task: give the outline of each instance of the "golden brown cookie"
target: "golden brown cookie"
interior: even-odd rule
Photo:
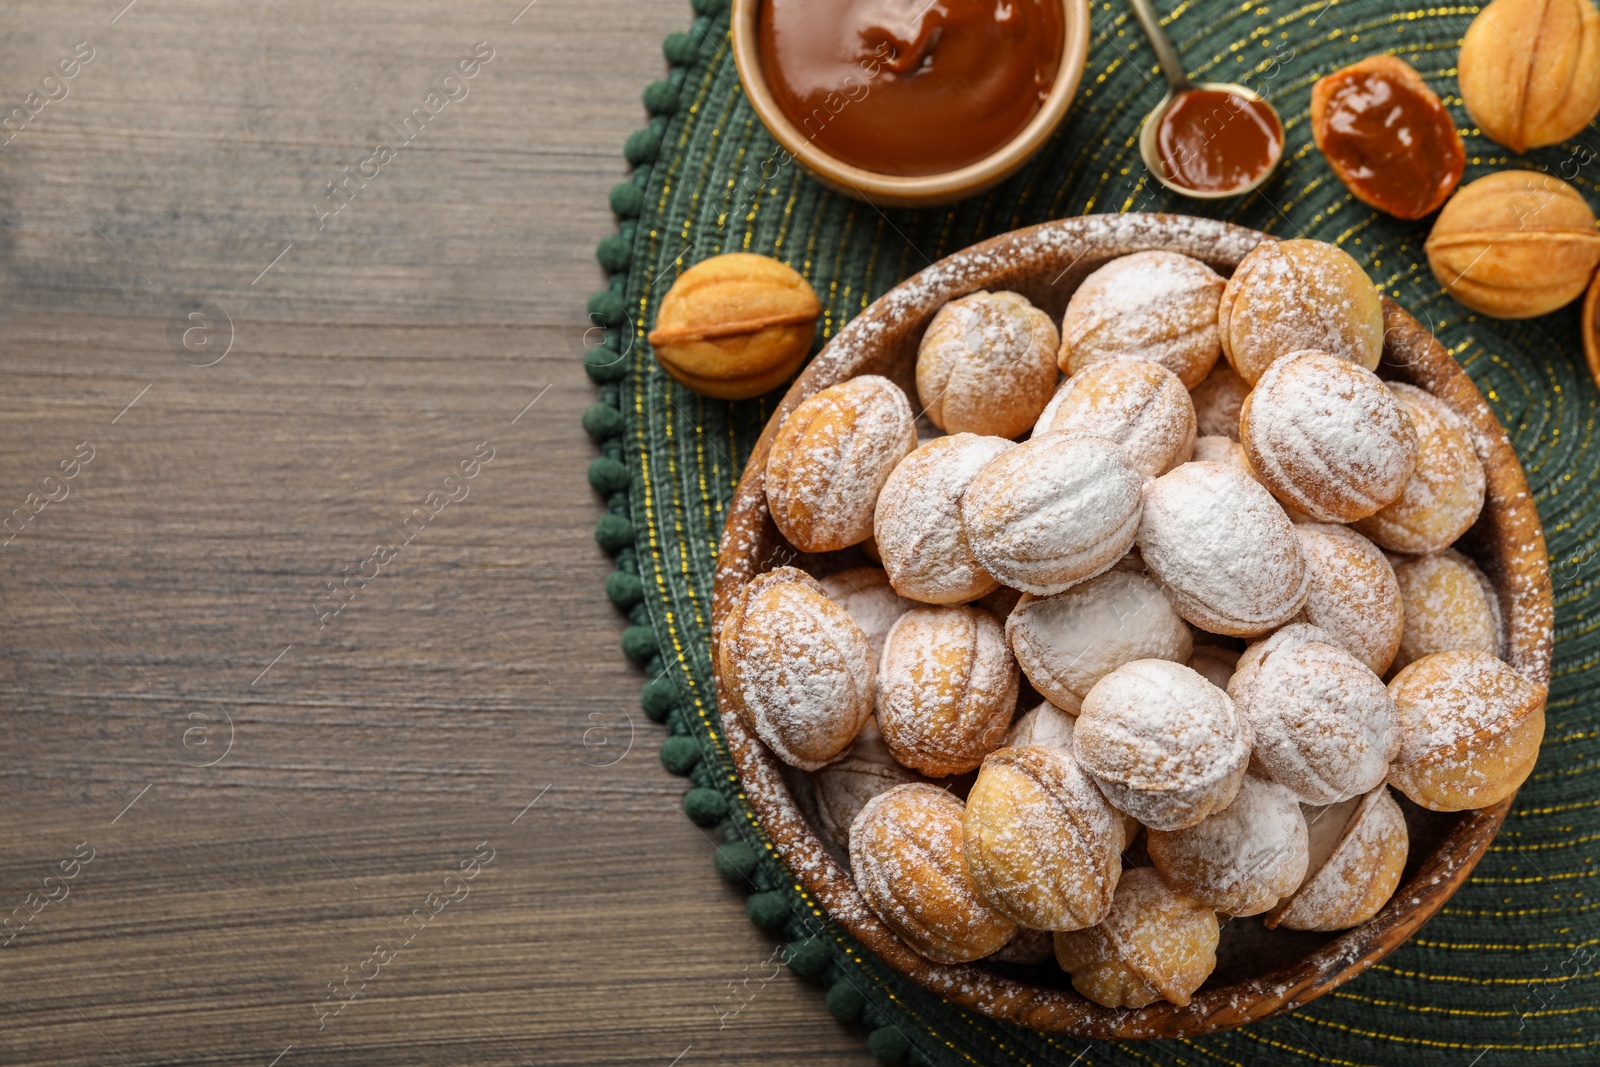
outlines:
[[[1298,619],[1322,629],[1339,646],[1349,652],[1380,677],[1387,671],[1399,648],[1405,624],[1399,584],[1386,557],[1375,545],[1350,528],[1338,525],[1307,523],[1295,526],[1306,559],[1309,583],[1308,600]]]
[[[1554,145],[1582,133],[1600,110],[1600,13],[1590,0],[1497,0],[1482,7],[1463,37],[1458,61],[1458,82],[1464,107],[1485,135],[1521,154],[1531,147]]]
[[[696,392],[723,399],[745,399],[769,392],[795,373],[809,351],[821,305],[806,279],[786,265],[763,255],[731,252],[701,261],[683,272],[662,299],[649,341],[661,366],[671,376]]]
[[[1255,741],[1253,765],[1261,776],[1290,788],[1304,803],[1328,804],[1362,794],[1382,783],[1400,743],[1395,708],[1381,680],[1359,660],[1334,644],[1328,634],[1310,625],[1297,622],[1250,646],[1242,655],[1228,688],[1240,715],[1250,725]]]
[[[1384,332],[1381,301],[1377,288],[1355,260],[1336,246],[1315,240],[1295,239],[1283,241],[1265,240],[1244,257],[1229,280],[1219,306],[1219,328],[1223,352],[1242,379],[1253,386],[1274,360],[1293,351],[1320,349],[1372,371],[1377,367],[1382,352]]]
[[[1093,363],[1064,381],[1034,427],[1034,437],[1055,430],[1072,430],[1101,435],[1121,445],[1137,470],[1148,477],[1157,477],[1190,458],[1196,435],[1195,408],[1181,381],[1166,368],[1146,360],[1128,359]]]
[[[1148,827],[1172,830],[1194,825],[1233,801],[1250,756],[1251,730],[1240,718],[1229,695],[1183,664],[1151,659],[1125,664],[1101,679],[1084,699],[1074,730],[1073,750],[1080,764],[1093,776],[1110,802]]]
[[[1040,694],[1063,708],[1074,708],[1101,677],[1125,663],[1149,657],[1184,662],[1193,648],[1189,627],[1178,615],[1158,583],[1147,575],[1113,570],[1048,598],[1025,595],[1006,621],[1006,637],[1023,672]]]
[[[1053,358],[1060,339],[1052,319],[1017,293],[979,291],[949,302],[936,313],[920,343],[916,368],[917,391],[927,415],[935,425],[951,433],[967,432],[1011,438],[1026,432],[1052,397],[1059,376]]]
[[[1531,682],[1502,661],[1480,652],[1455,651],[1432,654],[1410,664],[1394,677],[1388,688],[1398,713],[1401,745],[1389,775],[1389,783],[1421,806],[1440,812],[1489,807],[1513,793],[1532,772],[1544,733],[1546,688]]]
[[[1209,632],[1244,637],[1266,633],[1292,618],[1304,605],[1308,590],[1305,562],[1292,522],[1267,490],[1246,472],[1214,462],[1189,462],[1148,485],[1137,540],[1145,564],[1167,592],[1177,612],[1194,625]]]
[[[970,548],[987,572],[1008,586],[1041,596],[1054,594],[1110,568],[1130,548],[1139,524],[1142,477],[1119,446],[1100,436],[1058,430],[1032,439],[996,456],[970,483],[962,501],[962,518]]]
[[[1376,513],[1355,523],[1356,529],[1383,547],[1397,552],[1420,553],[1438,551],[1451,545],[1474,524],[1483,506],[1486,488],[1486,475],[1472,443],[1467,423],[1443,402],[1426,391],[1401,383],[1389,383],[1389,388],[1404,406],[1418,435],[1417,463],[1399,495]]]
[[[1411,418],[1393,392],[1369,370],[1325,352],[1299,351],[1280,357],[1262,375],[1241,409],[1240,437],[1251,468],[1277,499],[1321,522],[1349,522],[1372,514],[1399,497],[1417,463],[1418,439]]]
[[[1016,719],[1008,733],[1002,749],[1040,746],[1062,749],[1075,761],[1075,756],[1071,756],[1075,723],[1076,703],[1070,712],[1046,701]],[[1121,835],[1116,845],[1116,851],[1120,853],[1127,849],[1142,829],[1136,819],[1114,808],[1110,808],[1116,818]]]
[[[1247,774],[1231,804],[1194,826],[1174,831],[1149,830],[1145,845],[1154,867],[1168,886],[1220,912],[1237,917],[1265,913],[1298,888],[1305,877],[1309,857],[1306,822],[1295,794],[1281,785]]]
[[[1090,274],[1073,294],[1064,317],[1058,361],[1061,370],[1074,375],[1090,365],[1107,360],[1146,359],[1163,365],[1191,389],[1205,378],[1221,354],[1216,318],[1218,302],[1226,284],[1220,275],[1198,260],[1169,251],[1144,251],[1115,259]]]
[[[1070,973],[1074,989],[1095,1003],[1114,1008],[1141,1008],[1162,999],[1183,1007],[1215,968],[1220,927],[1212,909],[1167,887],[1153,868],[1141,867],[1124,872],[1119,882],[1110,915],[1100,924],[1085,930],[1055,933],[1055,947],[1058,964]]]
[[[1300,930],[1331,931],[1357,926],[1376,915],[1398,887],[1408,853],[1408,834],[1403,813],[1386,786],[1379,786],[1369,793],[1331,806],[1306,808],[1305,814],[1309,832],[1310,854],[1307,877],[1297,891],[1264,918],[1265,926]]]
[[[1003,747],[985,758],[969,794],[963,823],[966,864],[980,895],[997,910],[1022,926],[1047,930],[1073,930],[1096,924],[1108,914],[1121,869],[1123,838],[1121,814],[1112,809],[1069,750],[1056,746]]]
[[[971,548],[961,513],[961,500],[972,480],[996,457],[1015,446],[1007,439],[969,434],[956,434],[928,441],[900,462],[886,482],[877,501],[874,524],[876,547],[891,584],[901,596],[927,603],[958,603],[973,600],[995,590],[1001,583],[982,566]]]
[[[738,596],[723,623],[717,649],[728,698],[744,724],[784,762],[812,771],[839,757],[850,744],[872,712],[874,667],[867,637],[843,608],[833,602],[816,580],[796,568],[784,567],[755,577]]]
[[[1424,245],[1430,268],[1441,285],[1460,303],[1481,313],[1500,318],[1526,318],[1546,314],[1575,300],[1586,288],[1600,260],[1600,234],[1595,231],[1595,215],[1581,191],[1549,173],[1524,170],[1506,170],[1490,173],[1462,187],[1441,210]]]
[[[1402,605],[1404,621],[1401,642],[1392,666],[1395,671],[1424,656],[1447,651],[1475,651],[1499,657],[1503,650],[1503,626],[1499,597],[1491,582],[1470,559],[1450,548],[1426,556],[1404,559],[1393,566]]]
[[[865,805],[850,828],[850,861],[855,882],[873,912],[919,954],[937,963],[969,962],[997,951],[1016,935],[1016,925],[988,905],[978,894],[965,861],[962,802],[944,790],[925,784],[906,784],[876,796]]]
[[[879,493],[897,464],[916,447],[913,413],[908,399],[898,386],[882,376],[863,375],[821,390],[799,404],[778,429],[767,457],[764,484],[769,510],[780,532],[795,548],[812,553],[834,551],[862,542],[872,535],[874,512]]]
[[[967,605],[919,608],[902,615],[889,632],[880,664],[877,691],[877,719],[886,744],[899,763],[932,777],[963,773],[977,768],[985,755],[999,747],[1014,716],[1019,689],[1019,670],[1005,643],[1002,625],[988,611]]]

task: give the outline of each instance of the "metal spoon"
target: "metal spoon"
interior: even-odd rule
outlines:
[[[1196,83],[1187,77],[1179,55],[1161,25],[1151,0],[1128,0],[1154,52],[1160,69],[1168,84],[1168,93],[1146,117],[1141,128],[1139,143],[1140,154],[1150,172],[1168,189],[1191,198],[1206,199],[1226,199],[1253,191],[1268,180],[1281,160],[1283,145],[1281,137],[1274,158],[1258,177],[1245,186],[1223,191],[1196,190],[1177,183],[1169,178],[1159,151],[1158,135],[1162,119],[1179,94],[1196,90],[1210,90],[1229,94],[1260,103],[1271,111],[1281,131],[1282,123],[1269,101],[1253,90],[1238,84],[1213,82]]]

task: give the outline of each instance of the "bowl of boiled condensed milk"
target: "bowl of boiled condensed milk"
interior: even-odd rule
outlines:
[[[756,113],[790,159],[799,161],[832,190],[882,206],[923,206],[950,202],[982,192],[1015,172],[1046,142],[1066,113],[1076,93],[1087,54],[1090,18],[1085,0],[737,0],[731,9],[734,55],[744,89]]]

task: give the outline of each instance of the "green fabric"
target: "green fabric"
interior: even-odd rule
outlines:
[[[1197,0],[1179,5],[1168,25],[1195,78],[1246,82],[1274,100],[1286,120],[1287,164],[1263,193],[1217,206],[1178,199],[1149,183],[1134,142],[1140,119],[1162,94],[1149,51],[1121,0],[1094,5],[1092,46],[1078,102],[1053,142],[1025,170],[993,192],[943,210],[885,211],[828,193],[779,152],[741,95],[721,0],[695,0],[696,23],[663,47],[673,72],[644,92],[653,120],[626,142],[635,177],[610,194],[622,226],[598,251],[612,285],[589,304],[596,322],[614,327],[584,361],[601,392],[584,425],[627,470],[626,490],[609,464],[591,469],[610,506],[596,537],[642,585],[642,607],[628,582],[618,605],[632,611],[625,649],[646,671],[645,712],[701,749],[696,761],[674,740],[667,766],[689,775],[688,815],[723,828],[717,868],[752,893],[751,918],[789,943],[819,937],[832,954],[824,967],[812,946],[799,969],[818,974],[833,1013],[855,1021],[885,1062],[1115,1064],[1411,1063],[1485,1067],[1540,1062],[1600,1063],[1600,914],[1593,896],[1600,823],[1596,698],[1587,667],[1597,659],[1596,528],[1595,388],[1584,369],[1575,307],[1523,324],[1472,316],[1440,291],[1421,253],[1428,226],[1381,217],[1347,195],[1311,144],[1307,116],[1310,86],[1319,75],[1376,51],[1395,52],[1412,63],[1447,102],[1468,139],[1468,180],[1514,164],[1557,172],[1597,202],[1592,153],[1575,142],[1515,159],[1472,129],[1455,87],[1456,46],[1476,7],[1392,10],[1377,2],[1244,4]],[[1127,209],[1211,214],[1280,235],[1303,234],[1335,242],[1359,259],[1382,287],[1435,331],[1479,385],[1518,448],[1544,520],[1556,582],[1557,646],[1546,739],[1540,762],[1497,841],[1470,881],[1417,936],[1362,977],[1293,1014],[1192,1042],[1097,1044],[1024,1032],[958,1009],[900,979],[815,914],[770,853],[736,785],[715,712],[709,641],[712,577],[727,506],[750,449],[781,393],[735,405],[702,398],[669,381],[643,341],[659,299],[682,269],[717,252],[747,250],[772,255],[804,273],[823,300],[818,347],[878,295],[935,259],[997,232],[1053,218]]]

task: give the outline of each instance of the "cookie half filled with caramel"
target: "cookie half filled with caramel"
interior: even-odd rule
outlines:
[[[1440,207],[1459,183],[1465,164],[1464,146],[1451,116],[1414,68],[1396,57],[1377,54],[1319,79],[1312,88],[1311,113],[1314,141],[1342,182],[1359,200],[1401,219],[1419,219]]]

